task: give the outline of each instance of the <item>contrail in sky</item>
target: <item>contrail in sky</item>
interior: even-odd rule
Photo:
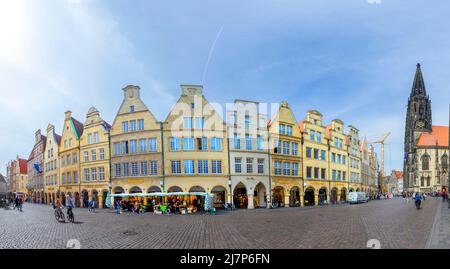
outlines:
[[[225,25],[222,25],[216,36],[216,37],[210,49],[208,57],[204,70],[202,79],[202,83],[201,84],[203,85],[205,80],[206,74],[207,73],[210,61],[215,48],[216,43],[218,40],[223,30],[224,26]]]

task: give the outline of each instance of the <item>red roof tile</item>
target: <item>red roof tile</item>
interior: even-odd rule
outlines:
[[[432,126],[432,132],[430,133],[422,133],[419,137],[417,144],[420,148],[420,146],[425,147],[434,147],[432,146],[448,147],[449,145],[449,127],[445,126]]]
[[[394,171],[395,175],[397,178],[398,179],[403,177],[403,172],[399,171]]]

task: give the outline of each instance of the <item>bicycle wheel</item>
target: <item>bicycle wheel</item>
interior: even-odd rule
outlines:
[[[55,217],[58,222],[65,222],[65,218],[63,212],[59,211],[60,210],[55,210],[54,215],[55,213]]]
[[[74,214],[72,213],[68,215],[68,220],[73,223],[74,221]]]

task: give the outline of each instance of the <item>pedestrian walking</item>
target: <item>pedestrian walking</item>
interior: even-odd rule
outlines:
[[[95,213],[96,202],[93,198],[92,200],[92,206],[91,204],[92,207],[91,212]]]
[[[120,201],[116,201],[116,214],[120,214],[121,212],[121,205]]]
[[[19,206],[20,212],[23,212],[22,207],[23,209],[23,205],[24,201],[22,196],[19,200]]]
[[[93,200],[91,200],[93,199],[89,200],[88,205],[88,211],[91,212],[92,212],[92,206]]]

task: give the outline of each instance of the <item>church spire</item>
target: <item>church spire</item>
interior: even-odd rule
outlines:
[[[421,70],[421,66],[420,63],[417,63],[417,66],[413,84],[411,92],[411,97],[421,95],[426,96],[425,84],[424,81]]]

